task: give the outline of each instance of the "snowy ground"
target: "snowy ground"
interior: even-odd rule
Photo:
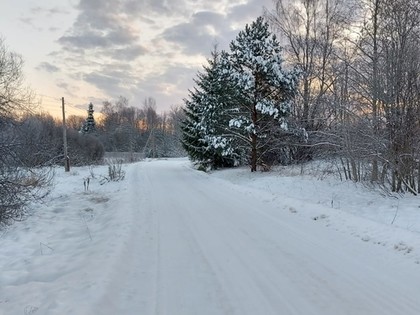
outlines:
[[[333,165],[325,163],[310,163],[303,166],[294,166],[282,167],[268,173],[250,173],[247,168],[232,169],[215,172],[212,176],[218,177],[240,186],[242,190],[249,189],[250,193],[262,199],[261,191],[281,209],[287,210],[305,219],[311,219],[325,226],[360,239],[365,242],[370,242],[401,252],[419,264],[420,260],[420,197],[409,194],[403,195],[392,194],[377,188],[373,189],[350,181],[342,181],[327,172]]]
[[[88,168],[74,168],[69,174],[57,169],[56,186],[48,200],[34,209],[31,217],[0,232],[0,314],[166,314],[170,315],[207,314],[304,314],[336,315],[341,314],[420,314],[420,198],[409,196],[402,198],[385,197],[349,182],[343,182],[327,177],[309,167],[303,169],[304,176],[296,176],[303,170],[283,169],[278,172],[252,174],[246,169],[225,170],[207,174],[193,170],[186,159],[147,161],[125,166],[126,178],[122,182],[99,184],[99,175],[106,175],[106,167],[96,167],[89,191],[84,191],[83,179],[92,174]]]

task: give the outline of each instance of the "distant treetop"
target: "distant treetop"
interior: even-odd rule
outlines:
[[[94,112],[92,103],[90,103],[89,106],[88,111],[87,109],[88,116],[85,121],[80,131],[80,132],[84,134],[88,134],[96,132],[95,121],[93,114]]]

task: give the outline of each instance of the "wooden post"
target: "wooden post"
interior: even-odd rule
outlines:
[[[67,146],[67,138],[66,127],[65,112],[65,108],[64,97],[62,97],[62,106],[63,124],[63,136],[64,154],[64,160],[65,172],[69,172],[70,170],[70,163],[68,155]]]

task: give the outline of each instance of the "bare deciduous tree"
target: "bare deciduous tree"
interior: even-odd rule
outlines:
[[[34,100],[32,91],[24,85],[24,79],[22,71],[23,64],[23,60],[21,56],[8,50],[3,39],[0,36],[0,118],[10,117],[18,112],[30,110],[34,104],[33,100]]]
[[[23,61],[21,57],[15,53],[9,51],[1,38],[0,40],[0,223],[4,224],[8,223],[12,220],[20,219],[25,211],[25,207],[29,202],[39,200],[45,195],[52,174],[48,169],[39,169],[29,168],[25,165],[19,152],[24,147],[25,143],[19,135],[19,126],[15,118],[18,113],[22,113],[29,110],[34,104],[31,91],[25,87],[23,78],[22,67]],[[31,154],[36,154],[37,151]]]
[[[295,101],[294,116],[298,118],[305,129],[309,131],[322,129],[326,125],[331,105],[331,93],[334,84],[337,79],[335,65],[337,61],[336,57],[339,42],[346,36],[345,32],[351,15],[350,2],[341,0],[300,0],[296,1],[280,0],[274,0],[275,10],[266,14],[273,28],[278,31],[280,39],[286,43],[286,60],[290,63],[298,66],[302,71],[298,95]]]

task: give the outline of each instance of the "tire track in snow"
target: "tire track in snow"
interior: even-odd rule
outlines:
[[[138,283],[137,292],[142,303],[136,303],[130,308],[136,312],[126,314],[184,315],[231,314],[245,315],[266,314],[297,314],[348,315],[355,314],[408,315],[420,313],[419,289],[420,277],[415,266],[401,266],[392,264],[400,262],[391,254],[376,246],[359,242],[353,238],[301,219],[287,215],[270,215],[278,205],[254,199],[226,183],[185,167],[185,162],[173,161],[155,161],[136,165],[130,170],[138,174],[130,182],[131,188],[126,198],[132,198],[131,204],[139,207],[139,213],[134,217],[143,228],[133,230],[131,246],[135,244],[137,254],[122,257],[128,259],[138,259],[139,272],[123,279],[132,287],[134,282]],[[120,309],[131,310],[127,307]]]
[[[159,248],[157,268],[157,282],[155,314],[232,314],[231,307],[226,300],[217,279],[191,229],[185,210],[191,208],[191,204],[181,199],[158,197],[151,202],[151,207],[158,212],[159,232]],[[161,181],[156,182],[152,179],[159,175],[146,168],[144,175],[148,183],[145,188],[147,194],[151,195],[173,188],[172,184]],[[187,290],[177,289],[187,282],[191,287]],[[183,196],[177,190],[177,196]],[[175,276],[178,272],[182,276]]]

